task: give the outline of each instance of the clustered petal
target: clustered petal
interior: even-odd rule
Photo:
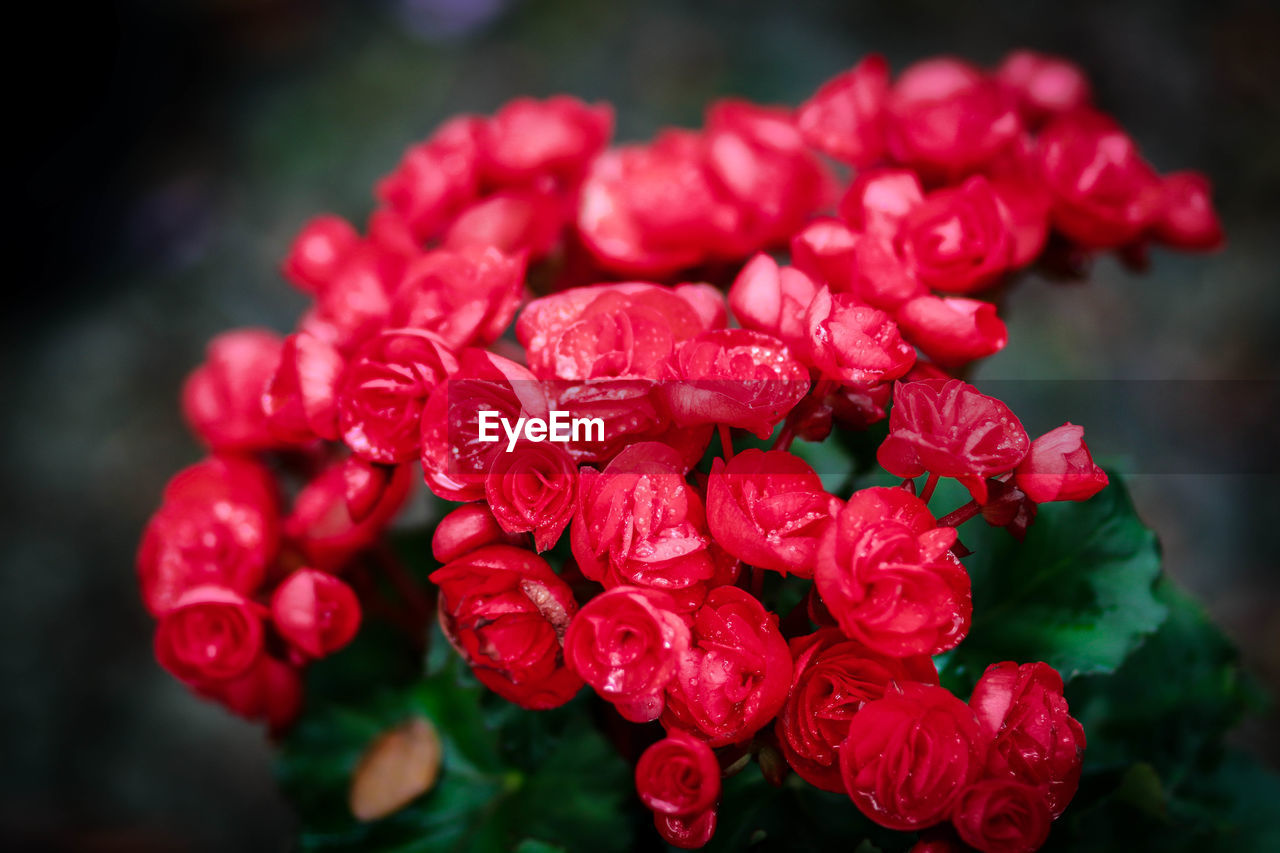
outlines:
[[[215,337],[181,391],[182,414],[211,455],[173,477],[143,534],[136,566],[160,664],[197,693],[282,731],[300,712],[304,668],[349,644],[383,572],[394,585],[415,582],[384,541],[420,477],[444,509],[431,537],[435,607],[443,634],[485,688],[531,711],[560,707],[589,687],[612,724],[658,722],[666,734],[638,757],[635,788],[665,842],[699,848],[715,834],[724,769],[753,754],[774,783],[790,769],[815,787],[845,794],[870,820],[900,831],[941,827],[982,852],[1035,850],[1074,796],[1085,735],[1067,708],[1061,676],[1043,662],[992,664],[966,703],[941,686],[931,656],[955,648],[968,634],[974,606],[955,526],[977,515],[1022,537],[1044,501],[1089,499],[1108,484],[1075,424],[1032,439],[1009,407],[956,377],[963,368],[1004,348],[1009,334],[994,297],[1016,272],[1059,250],[1135,252],[1153,241],[1188,250],[1213,250],[1223,239],[1207,180],[1196,172],[1157,173],[1122,128],[1094,106],[1088,78],[1067,60],[1017,50],[990,73],[958,58],[925,59],[895,76],[877,54],[828,81],[795,110],[729,98],[711,104],[699,129],[664,128],[651,141],[611,147],[613,108],[564,96],[514,99],[491,116],[459,115],[410,148],[374,189],[378,205],[363,229],[328,213],[305,223],[280,268],[310,302],[291,333],[239,328]],[[790,451],[794,439],[816,442],[889,419],[876,459],[901,485],[830,494],[828,471]],[[927,505],[938,477],[958,480],[974,501],[938,518]],[[575,422],[569,435],[553,434],[559,415]],[[732,447],[748,434],[771,449]]]

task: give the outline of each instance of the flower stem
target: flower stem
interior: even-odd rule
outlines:
[[[730,427],[726,424],[720,423],[718,427],[722,448],[723,455],[726,462],[733,458],[733,448]]]
[[[938,527],[945,526],[956,527],[973,518],[981,512],[981,507],[976,501],[972,500],[937,520]]]
[[[939,480],[939,476],[934,473],[930,473],[923,489],[919,494],[919,498],[926,503],[930,500],[933,495]]]

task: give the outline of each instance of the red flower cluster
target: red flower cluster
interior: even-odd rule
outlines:
[[[640,758],[635,782],[667,841],[697,847],[714,833],[722,767],[762,743],[812,785],[848,794],[858,809],[888,828],[915,829],[951,821],[962,840],[983,851],[1029,850],[1040,844],[1076,788],[1085,736],[1063,701],[1061,678],[1044,664],[995,664],[966,704],[941,687],[930,656],[954,648],[969,632],[970,580],[956,553],[956,525],[976,515],[1022,536],[1042,501],[1088,499],[1107,481],[1070,423],[1032,441],[1010,409],[949,373],[1006,345],[1006,328],[983,295],[1044,254],[1048,239],[1080,251],[1157,242],[1207,249],[1221,241],[1204,179],[1187,173],[1158,177],[1115,124],[1090,107],[1087,80],[1069,62],[1020,51],[990,75],[955,58],[923,61],[894,80],[877,56],[826,83],[797,111],[728,100],[711,105],[701,130],[665,130],[653,142],[608,149],[612,111],[567,97],[515,100],[490,117],[457,117],[414,148],[376,188],[380,205],[363,233],[334,215],[305,226],[284,261],[284,274],[314,300],[290,336],[248,329],[218,336],[183,391],[184,414],[213,455],[173,479],[144,536],[137,563],[161,663],[197,691],[280,726],[300,703],[299,667],[342,647],[357,630],[361,606],[343,578],[392,559],[376,546],[419,474],[438,499],[460,503],[439,522],[432,540],[440,626],[483,685],[527,709],[556,708],[588,686],[628,721],[659,721],[668,735]],[[835,497],[790,445],[881,420],[893,403],[878,461],[904,484]],[[808,590],[807,604],[782,621],[762,596],[764,571]],[[939,476],[959,480],[974,501],[939,518],[927,506]],[[734,430],[774,443],[733,455]],[[599,428],[555,436],[558,413]],[[706,458],[717,427],[721,454]]]

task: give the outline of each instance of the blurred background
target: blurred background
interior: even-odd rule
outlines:
[[[896,69],[930,54],[950,51],[989,66],[1018,45],[1065,54],[1091,73],[1100,104],[1128,127],[1160,171],[1197,167],[1212,176],[1229,238],[1226,251],[1205,257],[1155,253],[1150,271],[1139,277],[1102,258],[1087,283],[1062,286],[1031,277],[1009,299],[1011,346],[980,369],[979,384],[1008,400],[1034,435],[1068,419],[1086,425],[1096,451],[1130,471],[1138,509],[1164,539],[1168,571],[1206,605],[1274,693],[1280,685],[1280,580],[1275,549],[1280,299],[1280,8],[1251,0],[1041,3],[1015,0],[977,5],[927,0],[882,3],[744,0],[613,2],[581,0],[105,0],[99,3],[31,4],[9,38],[35,48],[11,75],[15,239],[2,333],[3,572],[0,589],[0,847],[11,850],[288,850],[295,827],[272,782],[270,747],[261,731],[191,697],[150,658],[150,621],[136,597],[132,561],[138,533],[169,475],[201,454],[180,423],[176,392],[212,334],[238,324],[289,329],[303,302],[275,271],[293,232],[313,213],[332,210],[361,222],[372,207],[371,185],[414,142],[455,111],[488,112],[515,95],[566,92],[616,103],[619,139],[644,138],[662,124],[696,125],[706,101],[724,94],[794,104],[870,50],[885,52]],[[1280,727],[1274,712],[1235,733],[1237,741],[1280,766]]]

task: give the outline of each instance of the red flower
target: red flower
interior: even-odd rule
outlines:
[[[924,380],[898,384],[895,389],[889,434],[877,452],[877,459],[886,470],[898,477],[917,477],[925,472],[958,479],[980,504],[987,500],[987,478],[1013,470],[1027,454],[1030,443],[1024,428],[1007,406],[959,380]]]
[[[281,734],[292,724],[301,711],[303,700],[303,684],[298,668],[263,653],[246,673],[238,677],[223,681],[207,681],[192,686],[198,693],[221,704],[234,713],[249,719],[265,720],[273,736]]]
[[[422,409],[430,392],[457,369],[457,363],[444,340],[429,332],[405,328],[385,331],[368,341],[350,363],[339,399],[339,417],[343,440],[356,454],[373,462],[391,464],[409,461],[418,455]]]
[[[662,276],[715,257],[731,255],[729,244],[742,225],[743,214],[714,183],[705,165],[706,142],[702,135],[692,131],[664,130],[648,145],[631,145],[605,152],[595,160],[581,190],[576,226],[583,243],[600,268],[625,275]]]
[[[527,189],[512,189],[495,193],[465,209],[453,220],[443,238],[442,245],[446,250],[492,249],[509,256],[525,254],[532,260],[544,258],[557,243],[565,226],[571,221],[572,209],[565,198],[552,192]]]
[[[835,291],[851,291],[856,260],[856,252],[861,237],[839,219],[822,217],[811,221],[802,229],[794,234],[790,242],[791,262],[795,268],[816,281],[825,282]],[[771,278],[778,276],[776,262],[770,273]],[[761,254],[750,263],[756,264],[759,258],[769,256]]]
[[[957,537],[954,528],[936,528],[924,502],[900,488],[871,488],[856,492],[838,515],[819,546],[815,582],[823,601],[846,635],[887,656],[937,654],[958,645],[968,631],[972,609],[969,576],[949,549]]]
[[[745,741],[774,718],[785,700],[791,681],[791,656],[777,626],[777,615],[768,611],[749,593],[732,585],[713,588],[693,618],[691,645],[680,658],[677,675],[667,687],[663,724],[668,730],[681,729],[705,739],[713,747]]]
[[[512,451],[495,454],[485,482],[485,495],[495,518],[507,533],[533,532],[536,549],[541,552],[554,546],[576,511],[578,499],[578,469],[572,458],[559,446],[545,442],[537,443],[525,440],[517,443]]]
[[[189,590],[161,617],[156,630],[154,645],[156,658],[165,669],[184,682],[194,684],[231,680],[248,672],[262,653],[264,633],[262,624],[263,608],[233,590],[215,586],[200,586]]]
[[[734,281],[729,294],[729,305],[734,315],[745,328],[769,334],[783,341],[798,357],[807,358],[809,349],[805,313],[821,286],[795,267],[780,267],[773,258],[765,254],[759,254],[744,266]]]
[[[706,162],[709,173],[741,213],[741,224],[733,236],[735,244],[733,255],[744,256],[757,250],[785,243],[824,202],[831,189],[830,180],[817,158],[808,150],[788,110],[760,106],[741,99],[725,99],[710,105],[706,119]]]
[[[903,335],[935,363],[949,367],[960,366],[1000,351],[1007,344],[1007,326],[997,315],[995,304],[961,297],[940,297],[924,294],[903,305],[894,317]]]
[[[1092,99],[1091,87],[1085,74],[1077,65],[1061,58],[1023,49],[1014,51],[1007,55],[994,74],[996,80],[1010,91],[1016,99],[1023,119],[1028,125],[1035,126],[1054,116],[1087,106]]]
[[[500,185],[529,183],[541,177],[555,178],[566,189],[581,180],[591,161],[606,145],[613,131],[613,108],[605,103],[589,105],[574,97],[559,95],[542,101],[532,98],[518,98],[507,103],[482,125],[478,136],[482,170],[485,180]]]
[[[749,430],[762,439],[768,438],[775,427],[809,390],[809,372],[780,340],[766,334],[740,329],[720,329],[703,333],[679,346],[672,364],[674,378],[662,384],[659,388],[671,416],[677,425],[722,424]]]
[[[682,849],[697,849],[706,845],[714,835],[717,824],[717,811],[713,808],[691,816],[678,816],[658,814],[654,815],[655,826],[663,840],[675,847]]]
[[[300,551],[308,565],[326,571],[339,571],[353,555],[372,544],[403,505],[413,486],[414,474],[411,465],[396,466],[377,482],[366,484],[369,490],[363,493],[350,491],[351,478],[359,476],[352,469],[361,462],[348,458],[331,464],[303,486],[294,500],[290,514],[284,521],[283,530],[290,543]]]
[[[1039,139],[1043,174],[1052,197],[1052,220],[1055,227],[1072,240],[1086,248],[1111,248],[1125,245],[1140,237],[1159,218],[1163,196],[1160,179],[1142,158],[1135,143],[1110,118],[1090,110],[1078,110],[1055,119],[1044,131]]]
[[[896,237],[899,250],[920,281],[934,289],[954,293],[968,293],[990,285],[1009,268],[1012,257],[1012,245],[1008,224],[990,183],[983,176],[973,176],[960,185],[931,192],[901,220]]]
[[[855,230],[891,238],[895,236],[903,219],[924,201],[924,192],[918,175],[913,170],[902,168],[880,168],[860,172],[852,182],[839,204],[839,213]]]
[[[601,473],[587,467],[581,471],[579,508],[571,532],[572,552],[584,575],[608,587],[629,584],[667,590],[685,589],[714,574],[702,502],[684,479],[685,466],[675,450],[660,442],[640,442],[621,452]]]
[[[807,143],[840,161],[859,168],[865,168],[880,160],[884,152],[884,106],[889,86],[889,67],[883,56],[871,53],[853,68],[829,80],[797,110],[796,125]]]
[[[344,260],[358,244],[360,239],[354,228],[345,220],[338,216],[326,214],[314,217],[305,224],[295,239],[282,265],[282,273],[303,292],[316,293],[325,290],[336,275]]]
[[[511,322],[521,297],[525,267],[524,257],[511,257],[492,247],[467,246],[454,251],[440,250],[426,253],[409,265],[394,296],[389,313],[389,324],[394,327],[411,327],[436,333],[452,349],[456,350],[474,344],[487,344],[497,339]]]
[[[303,315],[298,328],[332,345],[345,355],[349,355],[368,339],[386,326],[391,306],[391,298],[403,278],[409,258],[401,248],[392,249],[369,240],[359,245],[349,253],[326,288],[318,294],[314,307]],[[416,255],[416,248],[410,246],[409,251]]]
[[[480,412],[490,411],[514,424],[521,417],[547,418],[549,411],[548,401],[542,385],[526,368],[508,359],[485,350],[473,348],[459,353],[457,374],[433,389],[423,409],[420,439],[421,461],[427,485],[434,494],[446,500],[467,501],[483,498],[485,494],[485,479],[492,462],[506,447],[507,437],[498,430],[497,441],[481,441]]]
[[[1040,797],[1054,817],[1060,815],[1075,794],[1080,777],[1086,740],[1081,724],[1070,715],[1067,703],[1063,696],[1063,682],[1058,672],[1046,664],[1004,662],[988,667],[975,688],[969,702],[985,732],[994,740],[986,768],[987,775],[1001,779],[1012,779],[1041,789]]]
[[[213,457],[177,473],[166,487],[162,504],[147,524],[136,560],[143,601],[153,615],[159,616],[173,609],[183,594],[196,587],[206,585],[220,586],[247,596],[255,592],[264,579],[267,565],[274,559],[279,535],[279,514],[275,485],[268,470],[252,461],[235,457]]]
[[[1084,427],[1067,423],[1034,440],[1027,455],[1015,470],[1015,484],[1030,498],[1037,503],[1060,500],[1086,500],[1101,491],[1109,482],[1106,473],[1094,463],[1088,448],[1083,439]]]
[[[432,553],[435,559],[442,564],[450,562],[488,545],[499,544],[519,545],[525,537],[506,533],[497,521],[488,505],[483,502],[465,504],[456,508],[439,521],[432,535]]]
[[[863,387],[898,378],[908,372],[916,357],[914,349],[903,341],[897,326],[885,312],[859,303],[850,295],[833,293],[824,286],[817,292],[805,315],[809,338],[809,351],[813,363],[825,376],[850,385]]]
[[[222,451],[238,451],[268,449],[280,444],[269,428],[262,406],[263,393],[281,359],[282,339],[273,332],[259,329],[241,329],[223,333],[212,339],[207,348],[206,361],[188,376],[182,389],[182,411],[189,425],[199,438],[212,449]]]
[[[527,351],[529,368],[539,378],[578,381],[605,378],[660,378],[677,344],[704,331],[704,321],[698,310],[681,293],[662,286],[640,283],[626,283],[577,288],[533,301],[522,312],[516,324],[516,335]]]
[[[348,585],[333,575],[310,568],[300,568],[288,575],[275,590],[271,600],[271,616],[277,630],[292,646],[312,658],[324,658],[342,648],[354,638],[361,622],[361,609],[355,594]]]
[[[1162,177],[1162,191],[1161,212],[1154,226],[1154,235],[1160,240],[1179,249],[1190,250],[1212,250],[1221,247],[1224,239],[1221,224],[1212,203],[1209,181],[1202,174],[1195,172],[1178,172]]]
[[[567,665],[563,642],[577,606],[569,586],[555,574],[543,559],[526,550],[505,545],[490,545],[450,562],[429,576],[440,588],[440,624],[447,638],[470,665],[481,682],[505,698],[531,710],[557,707],[570,700],[582,683]]]
[[[801,577],[812,577],[817,546],[840,506],[839,500],[826,493],[818,476],[806,462],[787,452],[749,449],[736,454],[727,464],[720,458],[714,459],[707,487],[707,524],[717,543],[743,562],[755,566]]]
[[[955,806],[952,820],[957,832],[966,844],[983,853],[1031,853],[1041,847],[1048,837],[1052,820],[1042,792],[1031,786],[1005,779],[984,779],[971,785],[962,792]]]
[[[310,334],[303,332],[291,335],[285,339],[278,366],[263,392],[261,405],[271,431],[283,441],[301,445],[317,438],[333,441],[338,439],[337,391],[345,368],[345,359],[334,347]]]
[[[419,240],[425,241],[436,235],[459,210],[473,199],[478,192],[479,138],[484,128],[484,119],[476,116],[461,116],[447,122],[434,132],[430,139],[409,149],[395,170],[376,184],[376,195],[405,221]]]
[[[929,181],[951,181],[977,170],[993,158],[1016,137],[1021,127],[1014,100],[1003,87],[966,62],[946,57],[919,62],[905,70],[892,87],[886,103],[887,117],[886,134],[889,153],[899,162],[919,171]]]
[[[613,703],[624,717],[635,722],[645,722],[659,718],[663,709],[663,690],[675,675],[681,659],[690,646],[690,629],[675,611],[675,602],[670,595],[653,589],[622,586],[604,591],[588,602],[573,619],[565,636],[565,657],[574,671],[604,698]]]
[[[697,815],[714,806],[720,795],[721,783],[721,768],[712,750],[705,742],[680,731],[675,731],[648,747],[639,758],[634,772],[637,794],[646,807],[659,814],[678,816]]]
[[[987,740],[970,708],[941,686],[909,683],[887,691],[883,697],[868,702],[854,715],[840,753],[840,766],[846,789],[856,806],[870,819],[890,829],[909,830],[931,825],[948,817],[961,791],[980,776],[986,755]]]
[[[794,661],[793,682],[786,702],[777,719],[776,730],[779,742],[789,765],[805,780],[822,789],[840,793],[845,791],[838,760],[840,746],[847,735],[850,721],[865,703],[883,697],[890,686],[914,682],[938,684],[938,675],[931,658],[926,655],[899,658],[880,655],[833,629],[823,629],[818,632],[791,640],[790,648]]]

